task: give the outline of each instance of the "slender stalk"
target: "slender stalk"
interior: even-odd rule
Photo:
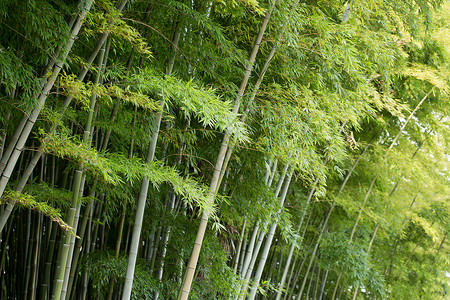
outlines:
[[[164,262],[167,251],[167,246],[169,239],[171,230],[171,226],[168,226],[167,230],[165,232],[163,241],[162,245],[162,249],[160,261],[160,264],[157,275],[158,280],[161,281],[162,279],[164,268]],[[173,196],[170,202],[170,211],[173,212],[174,208],[175,200],[174,196]],[[155,291],[154,296],[154,300],[158,299],[159,295],[159,291]]]
[[[245,257],[245,252],[247,248],[247,244],[248,232],[245,232],[245,235],[243,239],[243,246],[241,250],[241,253],[239,263],[239,268],[238,273],[241,274],[243,273],[243,269]]]
[[[254,282],[250,293],[249,298],[253,300],[255,297],[257,292],[257,288],[259,284],[261,277],[267,258],[277,226],[277,220],[271,226],[269,230],[263,251],[261,255],[260,261],[254,277]],[[280,206],[282,207],[284,204],[291,180],[294,171],[292,167],[286,181],[284,184],[283,190],[280,197]]]
[[[31,240],[31,222],[32,216],[31,211],[27,211],[27,223],[25,251],[25,256],[26,268],[24,273],[23,290],[22,288],[23,294],[23,298],[26,299],[28,298],[28,289],[30,277],[31,269],[31,252],[33,248],[33,244],[34,236]]]
[[[35,299],[36,295],[37,286],[38,268],[39,267],[38,262],[39,252],[40,246],[39,248],[41,233],[41,226],[43,217],[42,215],[38,215],[36,216],[37,224],[35,234],[35,246],[33,255],[32,274],[31,278],[30,295],[30,299]]]
[[[297,240],[297,238],[292,244],[289,251],[286,263],[278,289],[276,297],[276,300],[280,300],[281,298],[282,292],[289,268],[290,264],[295,248]],[[313,185],[309,194],[308,195],[306,203],[306,207],[308,207],[313,195],[315,191],[315,188],[318,182],[318,180],[316,180],[316,181]],[[297,231],[300,231],[306,211],[302,214]]]
[[[236,251],[236,255],[234,257],[234,263],[232,264],[233,266],[234,273],[238,272],[237,271],[238,266],[240,257],[240,254],[244,238],[244,235],[246,227],[247,219],[245,218],[243,223],[241,232],[239,236],[239,242],[238,247]]]
[[[66,264],[70,269],[71,255],[69,259],[70,244],[71,238],[71,234],[66,234],[64,238],[64,243],[59,263],[60,267],[52,297],[58,300],[63,296],[63,300],[65,297],[65,292],[62,294],[64,282],[66,272],[67,274],[67,281],[69,274],[66,270]],[[80,193],[80,189],[84,184],[83,167],[81,164],[75,172],[75,176],[72,189],[72,200],[71,207],[67,215],[67,223],[70,227],[74,226],[76,215],[76,209],[79,205]],[[94,115],[94,111],[96,104],[96,96],[94,93],[90,100],[88,116],[83,136],[83,144],[89,144],[91,136],[91,132]],[[104,54],[104,48],[103,48],[98,60],[99,70],[95,80],[95,84],[98,85],[100,78],[100,69],[103,62]],[[67,265],[68,257],[70,262]]]
[[[119,223],[119,230],[116,242],[115,251],[115,259],[117,260],[119,257],[121,244],[122,240],[125,217],[125,206],[124,204],[122,211]],[[113,293],[114,289],[114,281],[112,278],[110,281],[110,285],[107,296],[107,300],[112,300]]]
[[[290,268],[290,273],[287,282],[286,286],[285,295],[284,299],[288,298],[287,297],[288,292],[290,284],[292,280],[294,273],[295,268],[297,265],[298,255],[295,255],[294,261],[292,265],[292,268]],[[286,264],[285,267],[286,269],[288,266],[288,264]]]
[[[52,262],[55,246],[56,241],[57,229],[55,226],[52,226],[50,235],[49,244],[45,261],[44,274],[40,290],[40,294],[39,299],[47,299],[47,296],[49,292],[50,284],[50,278],[51,274]]]
[[[244,122],[249,112],[258,92],[267,71],[269,67],[271,61],[277,49],[278,44],[278,40],[276,40],[267,58],[258,78],[258,79],[253,88],[252,93],[243,114],[241,116],[241,121]],[[227,153],[222,167],[217,186],[217,192],[221,184],[224,175],[228,165],[230,158],[236,144],[236,140],[233,140],[227,151]],[[276,169],[276,163],[275,166]]]
[[[264,231],[261,231],[259,235],[258,240],[254,249],[250,263],[248,268],[246,272],[242,272],[245,274],[244,280],[244,283],[240,290],[238,297],[238,299],[244,299],[247,291],[251,276],[253,273],[254,266],[256,262],[262,243],[264,239],[265,235]]]
[[[248,268],[252,256],[255,243],[257,234],[259,230],[259,226],[260,222],[259,219],[255,224],[253,230],[250,240],[246,249],[246,255],[243,264],[243,273],[245,274]],[[241,274],[241,278],[242,276],[244,274]]]
[[[92,210],[94,203],[93,199],[95,196],[95,187],[93,187],[90,195],[89,196],[91,199],[84,210],[83,216],[78,233],[79,239],[76,240],[72,261],[72,266],[70,270],[67,287],[68,298],[69,300],[71,295],[76,271],[79,258],[81,254],[81,249],[85,234],[87,226],[89,219],[91,209]]]
[[[309,299],[309,296],[313,280],[315,272],[316,272],[317,266],[317,262],[314,262],[313,268],[312,270],[312,274],[311,274],[308,286],[306,293],[306,299]]]
[[[187,300],[190,292],[191,286],[195,273],[198,259],[209,217],[209,212],[203,212],[200,221],[199,227],[193,249],[186,270],[182,285],[178,296],[178,300]],[[246,70],[237,95],[234,104],[233,112],[236,113],[239,111],[240,103],[245,92],[250,75],[253,69],[254,63],[265,31],[276,2],[275,0],[271,6],[264,19],[252,50]],[[218,187],[219,179],[226,153],[229,144],[231,132],[226,129],[215,165],[213,175],[210,183],[209,196],[209,201],[213,203],[215,194]]]
[[[265,232],[261,231],[257,242],[253,252],[251,256],[251,260],[247,270],[243,270],[242,274],[245,274],[244,279],[244,283],[240,290],[238,295],[239,299],[243,299],[247,290],[253,270],[257,258],[263,241],[265,236]],[[286,175],[289,166],[286,164],[284,167],[275,190],[275,198],[278,197],[286,177]],[[272,176],[269,182],[272,183],[273,176]]]
[[[327,280],[329,270],[327,269],[325,272],[324,277],[321,284],[319,296],[317,299],[320,300],[323,298],[325,287]]]
[[[358,223],[367,200],[372,190],[372,188],[378,176],[378,174],[376,174],[373,179],[365,196],[362,204],[359,211],[353,227],[350,236],[348,243],[351,244],[358,225]],[[335,299],[342,273],[342,271],[340,271],[336,280],[335,287],[333,293],[332,299]]]
[[[92,232],[92,225],[93,209],[91,209],[90,212],[90,218],[91,222],[88,222],[88,227],[86,241],[85,246],[86,244],[86,249],[85,254],[89,254],[91,250],[91,245],[93,250],[95,249],[95,242],[97,231],[93,233]],[[85,300],[87,295],[88,276],[88,272],[84,272],[82,278],[82,286],[81,299]],[[96,226],[94,230],[97,230],[98,226]],[[94,240],[93,244],[90,240]]]
[[[293,287],[292,287],[290,295],[286,298],[290,299],[294,298],[293,295],[295,287],[296,284],[299,277],[308,257],[306,254],[312,249],[314,242],[315,236],[316,238],[317,233],[315,233],[313,237],[312,237],[304,256],[302,261],[298,269],[292,282],[293,282]],[[321,222],[319,226],[323,225],[322,224]]]
[[[131,293],[136,262],[139,242],[145,208],[145,204],[148,192],[149,185],[149,181],[147,178],[143,178],[137,204],[136,213],[129,253],[127,269],[124,288],[122,296],[122,300],[127,300],[131,298]],[[165,103],[162,99],[159,104],[159,110],[154,119],[154,128],[148,150],[146,162],[149,163],[153,161],[157,143]],[[170,75],[173,69],[175,58],[180,37],[180,31],[174,35],[173,46],[173,55],[168,65],[167,71],[167,75]]]
[[[64,275],[64,279],[61,294],[61,299],[65,299],[66,298],[68,283],[70,275],[70,272],[72,268],[73,254],[75,246],[75,237],[73,234],[70,239],[69,250]],[[73,226],[74,232],[77,232],[79,221],[79,216],[81,208],[81,204],[78,204],[75,214],[74,224]],[[84,178],[82,180],[82,184],[80,185],[84,185]],[[81,195],[82,189],[81,187],[80,190],[79,194]]]

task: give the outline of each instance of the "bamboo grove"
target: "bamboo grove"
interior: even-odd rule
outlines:
[[[141,0],[1,0],[0,11],[0,299],[406,299],[448,299],[450,295],[450,270],[448,233],[450,229],[450,120],[449,116],[450,46],[450,1],[438,0],[261,1]]]

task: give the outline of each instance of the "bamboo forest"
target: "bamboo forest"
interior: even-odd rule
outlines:
[[[353,299],[431,299],[450,299],[450,0],[0,0],[0,299],[169,299],[243,299]]]

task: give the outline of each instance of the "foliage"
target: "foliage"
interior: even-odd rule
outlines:
[[[176,193],[183,197],[190,206],[197,205],[207,212],[212,213],[214,209],[211,203],[207,200],[208,196],[208,192],[193,179],[180,177],[179,173],[174,168],[162,166],[164,165],[155,161],[149,164],[138,158],[128,159],[124,156],[116,153],[112,154],[102,154],[80,142],[69,137],[53,133],[45,135],[42,140],[42,144],[46,153],[51,153],[60,157],[67,158],[84,166],[85,170],[91,171],[94,175],[103,179],[108,183],[117,184],[126,181],[130,183],[139,181],[144,177],[151,181],[155,187],[159,187],[162,183],[166,182],[170,184]]]
[[[244,261],[247,256],[255,261],[254,270],[263,267],[262,279],[251,277],[249,283],[252,289],[270,299],[277,297],[327,298],[336,290],[345,299],[358,288],[359,298],[438,299],[449,296],[448,269],[450,120],[449,116],[449,1],[440,0],[286,1],[225,0],[215,1],[95,1],[82,24],[78,22],[83,3],[64,0],[0,0],[0,187],[1,201],[29,210],[1,210],[0,274],[0,298],[50,298],[50,288],[59,286],[69,238],[50,222],[41,222],[41,213],[67,231],[74,216],[76,232],[75,251],[69,251],[71,296],[82,297],[121,298],[131,242],[139,236],[132,299],[176,299],[194,245],[202,245],[190,295],[191,299],[231,299],[251,293],[245,289]],[[273,243],[250,245],[250,236],[262,236],[275,227]],[[284,203],[274,194],[286,186],[289,171],[293,172]],[[18,180],[27,182],[23,193],[11,192]],[[53,65],[62,50],[70,51],[66,60]],[[48,80],[52,70],[62,68],[54,82]],[[267,259],[256,252],[255,247],[267,247]],[[206,184],[219,178],[220,184],[214,190]],[[78,25],[82,28],[76,36],[69,36]],[[206,218],[213,223],[203,228]],[[261,32],[261,43],[254,42]],[[42,93],[44,84],[51,89]]]
[[[19,192],[8,190],[1,199],[4,204],[12,203],[28,209],[36,211],[48,217],[53,221],[58,224],[59,227],[65,231],[73,232],[73,228],[67,225],[67,224],[63,219],[59,210],[51,206],[48,202],[36,200],[37,196]],[[41,189],[38,195],[40,196],[49,195],[46,193]],[[55,191],[47,189],[47,192],[50,191],[50,195],[55,194]]]

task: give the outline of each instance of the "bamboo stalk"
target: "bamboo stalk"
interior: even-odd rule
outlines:
[[[244,222],[243,223],[241,232],[239,236],[239,240],[238,247],[236,251],[236,254],[233,259],[234,260],[232,264],[233,266],[234,273],[236,273],[237,272],[240,256],[243,242],[244,238],[245,229],[246,229],[247,218],[244,218]]]
[[[267,237],[256,272],[254,277],[254,281],[250,292],[249,299],[253,300],[255,297],[257,292],[257,288],[259,284],[262,274],[272,242],[277,226],[277,220],[271,226],[268,233]],[[287,178],[280,196],[280,206],[282,207],[284,204],[291,180],[294,171],[292,167]]]
[[[47,299],[47,296],[49,292],[50,284],[50,280],[52,264],[52,260],[54,252],[55,245],[57,232],[57,228],[54,226],[52,226],[50,235],[49,244],[45,261],[44,268],[44,274],[40,290],[40,294],[39,299]]]
[[[37,286],[38,268],[38,260],[40,245],[41,228],[42,220],[43,215],[36,215],[37,222],[36,226],[35,235],[35,244],[32,261],[32,272],[31,276],[30,295],[30,299],[35,299],[36,295]]]
[[[135,220],[133,228],[132,239],[130,245],[130,249],[123,293],[122,296],[122,300],[129,300],[131,297],[131,293],[137,255],[139,242],[145,208],[145,204],[148,192],[149,185],[149,181],[147,178],[143,178],[137,204]],[[146,162],[149,163],[153,161],[157,143],[165,103],[164,99],[159,102],[159,110],[154,119],[154,128],[148,150]],[[174,35],[173,46],[173,56],[169,63],[167,71],[167,75],[170,75],[173,69],[175,58],[180,37],[180,33]]]
[[[251,260],[247,270],[243,270],[242,274],[244,274],[244,283],[240,290],[238,294],[238,299],[243,299],[245,296],[248,287],[255,263],[265,236],[265,232],[261,231],[257,242],[251,255]],[[278,197],[282,187],[285,180],[289,165],[286,164],[283,169],[275,190],[275,198]],[[272,183],[273,175],[268,182]]]
[[[259,227],[260,221],[258,220],[255,224],[253,230],[252,235],[249,242],[246,250],[246,254],[245,259],[243,265],[243,273],[245,274],[249,266],[255,244],[257,234],[259,231]],[[241,274],[241,278],[242,276],[243,274]]]
[[[209,213],[203,211],[200,221],[199,227],[193,249],[187,267],[181,288],[178,296],[178,300],[187,300],[190,292],[192,282],[194,278],[196,267],[205,232],[209,217]],[[268,24],[272,12],[276,2],[275,0],[272,4],[264,19],[254,45],[249,59],[249,63],[246,68],[245,73],[235,100],[233,109],[233,113],[237,113],[239,109],[241,100],[246,89],[249,77],[253,69],[253,67],[261,42],[263,36]],[[209,201],[214,202],[214,194],[217,189],[220,175],[230,139],[231,132],[226,129],[216,162],[212,178],[210,184],[210,192]]]
[[[319,298],[318,296],[318,300],[321,300],[323,297],[326,283],[328,275],[329,270],[327,269],[325,272],[324,277],[321,284]]]
[[[57,275],[53,295],[52,297],[58,300],[62,297],[65,298],[65,291],[63,289],[65,278],[68,278],[70,272],[66,271],[66,265],[70,270],[70,266],[72,255],[69,254],[72,235],[66,234],[64,238],[64,244],[62,250],[60,264],[60,269]],[[79,207],[80,191],[81,187],[84,186],[83,166],[81,164],[75,172],[75,176],[72,189],[72,200],[71,207],[67,215],[67,224],[71,227],[73,227],[75,223],[77,207]],[[92,126],[94,115],[94,111],[96,104],[96,94],[93,94],[90,100],[88,116],[83,136],[83,144],[90,144]],[[95,79],[95,84],[98,85],[100,81],[100,69],[102,65],[104,56],[104,49],[103,47],[98,60],[99,70]],[[72,250],[73,248],[73,242],[72,244]],[[66,272],[68,276],[65,276]]]

